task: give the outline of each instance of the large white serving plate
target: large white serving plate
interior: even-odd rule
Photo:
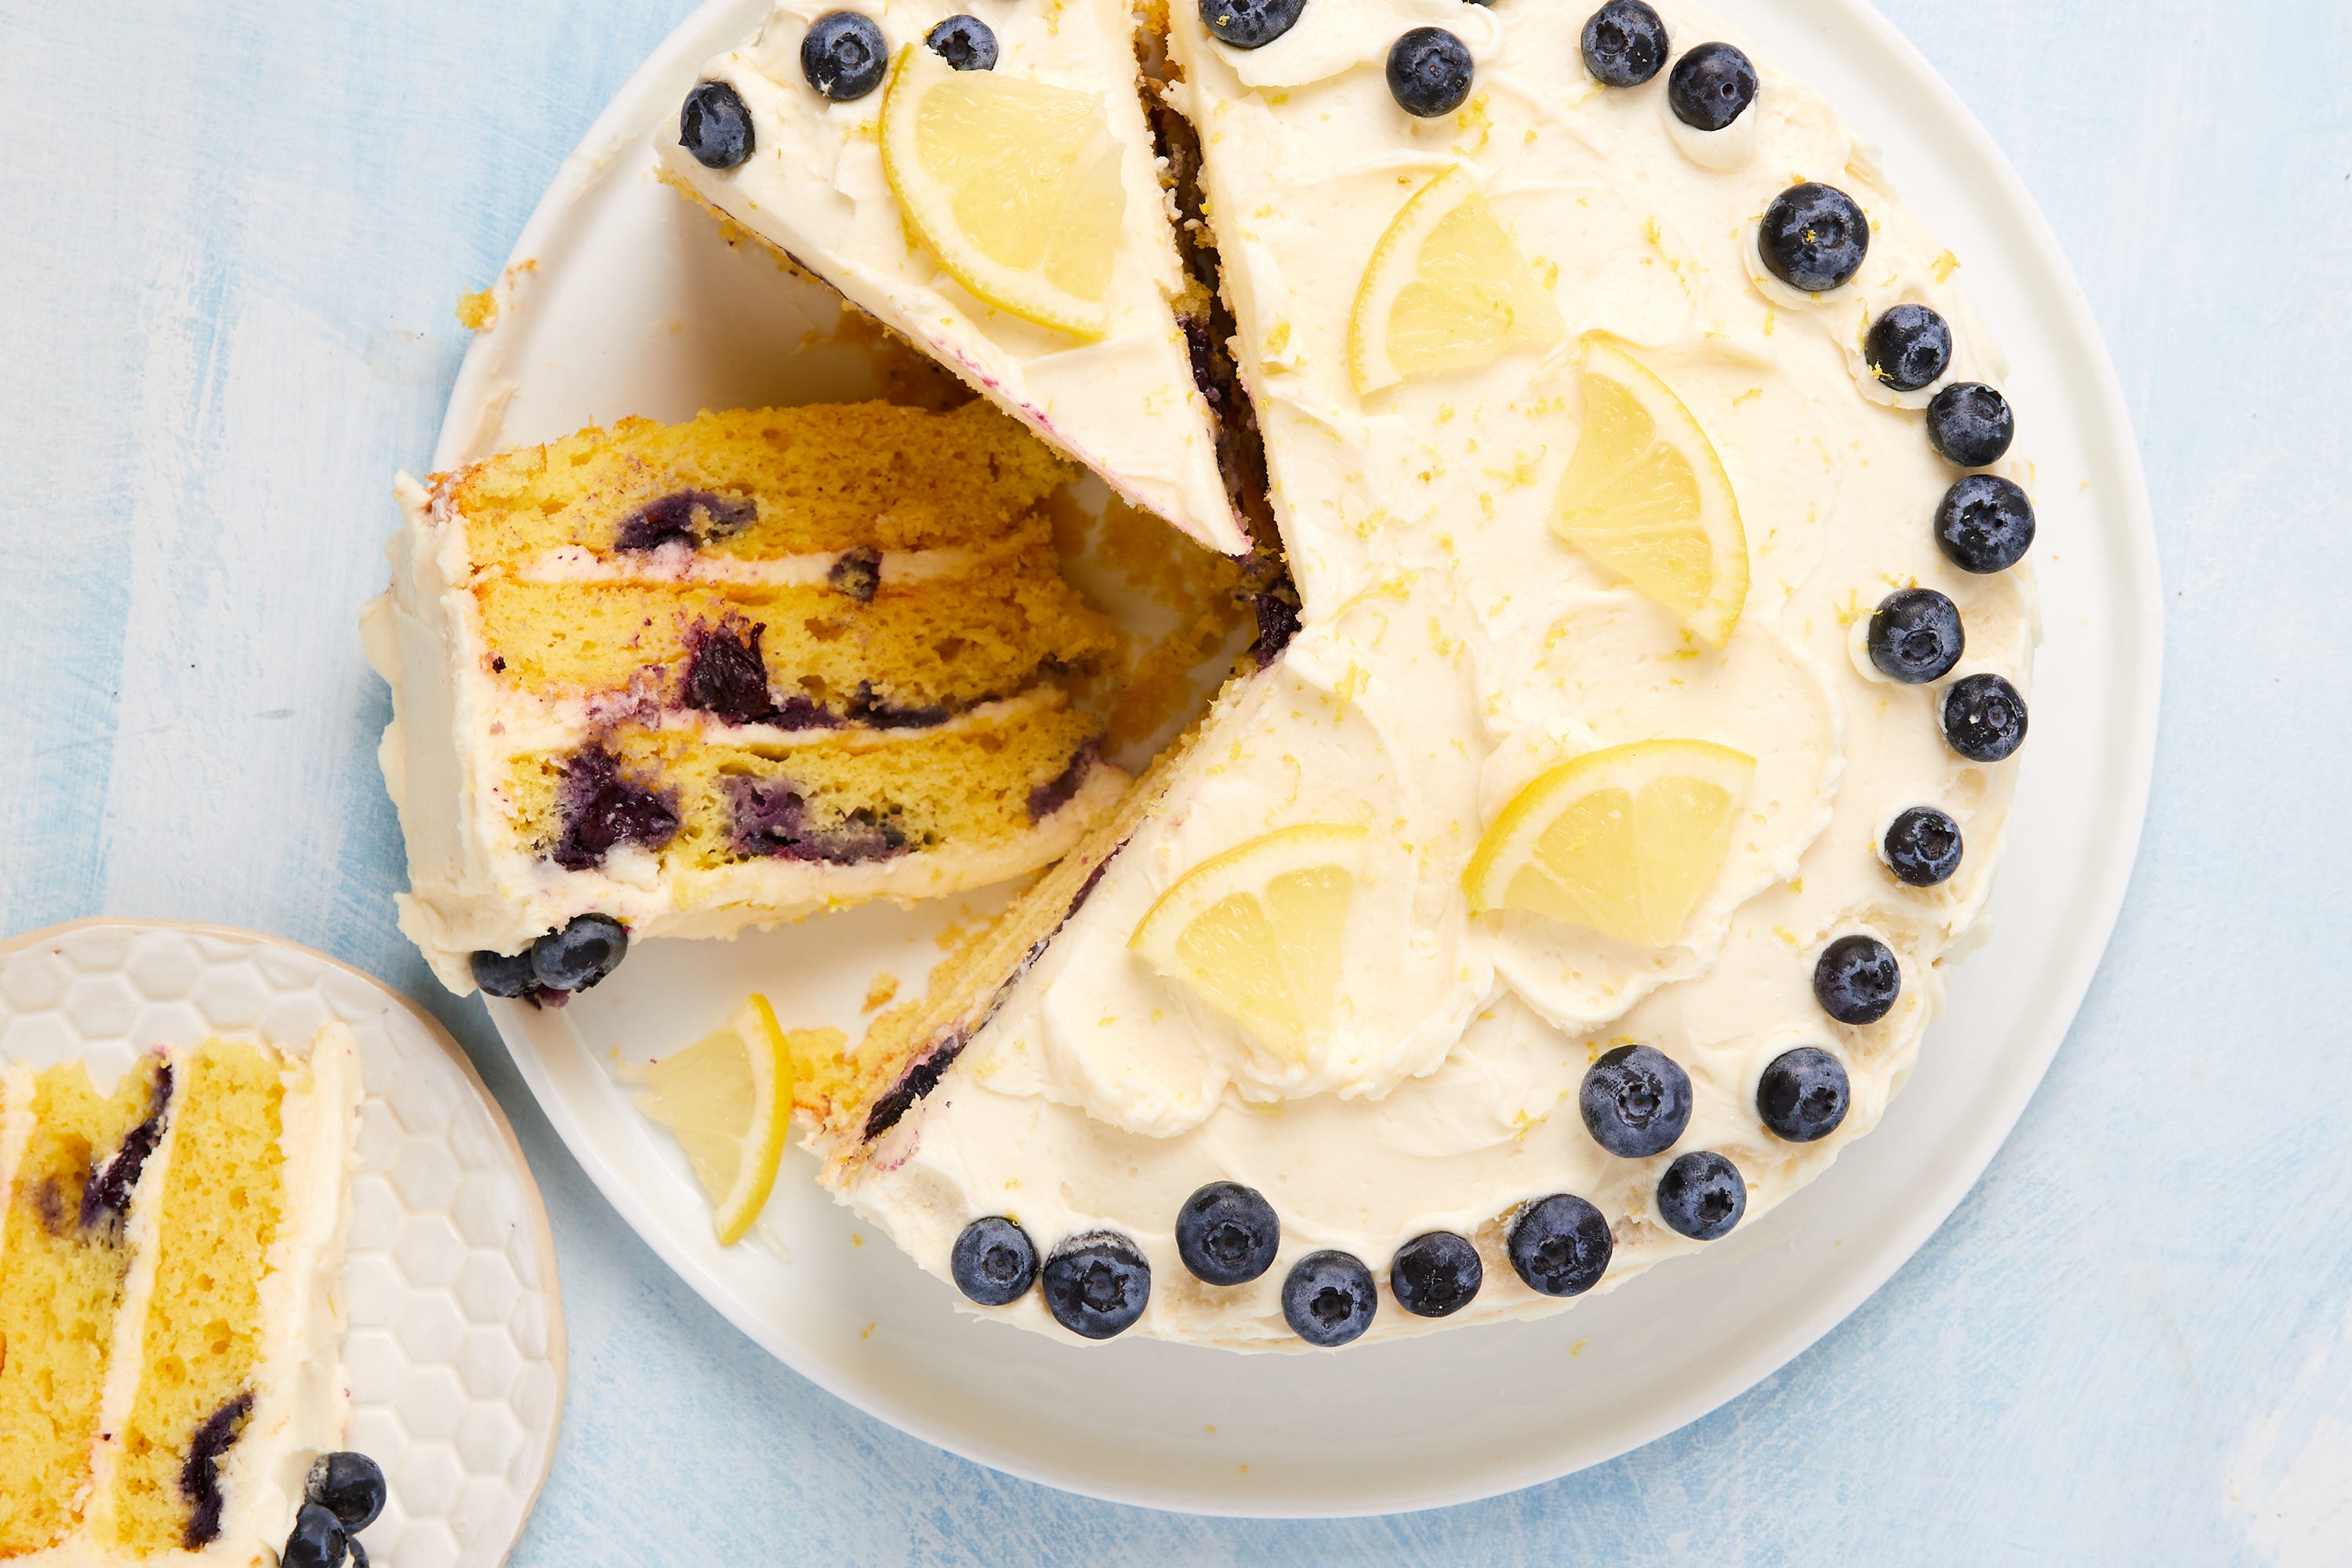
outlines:
[[[551,1465],[565,1391],[566,1345],[552,1240],[539,1191],[509,1126],[458,1047],[427,1015],[371,977],[288,941],[213,926],[98,918],[0,942],[0,1055],[43,1066],[79,1058],[108,1082],[151,1046],[218,1036],[302,1047],[331,1019],[352,1028],[363,1078],[343,1283],[347,1324],[342,1351],[352,1404],[347,1445],[376,1458],[390,1484],[385,1512],[360,1538],[373,1562],[404,1568],[484,1568],[504,1561],[519,1536]]]
[[[1975,304],[2009,352],[2024,444],[2034,458],[2047,632],[1992,944],[1960,970],[1912,1083],[1879,1128],[1812,1186],[1724,1243],[1554,1318],[1318,1355],[1248,1357],[1143,1342],[1075,1348],[956,1312],[949,1291],[823,1196],[795,1152],[754,1243],[722,1251],[681,1158],[632,1108],[610,1071],[614,1055],[653,1055],[695,1038],[759,987],[791,1025],[860,1026],[858,1005],[877,969],[919,984],[941,927],[967,909],[868,909],[730,943],[646,942],[608,984],[559,1012],[491,1005],[522,1074],[592,1177],[646,1241],[730,1321],[804,1375],[894,1426],[1004,1471],[1116,1500],[1204,1512],[1297,1516],[1381,1512],[1459,1502],[1559,1477],[1661,1436],[1747,1390],[1832,1328],[1911,1256],[1973,1184],[2032,1093],[2082,1000],[2123,898],[2142,819],[2156,733],[2161,603],[2143,478],[2106,353],[2064,258],[2012,171],[1948,89],[1864,0],[1718,0],[1779,65],[1821,87],[1882,150],[1891,176],[1960,258]],[[465,363],[436,455],[439,466],[627,414],[681,419],[702,408],[871,395],[874,372],[856,344],[834,337],[838,307],[654,179],[649,129],[671,116],[699,64],[756,26],[765,0],[710,0],[629,81],[559,174],[520,240],[501,289],[502,316]]]

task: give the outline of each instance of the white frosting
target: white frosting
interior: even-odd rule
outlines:
[[[1450,0],[1312,0],[1291,36],[1252,54],[1209,40],[1190,5],[1172,6],[1180,104],[1202,132],[1211,208],[1307,627],[1275,670],[1226,698],[1164,801],[944,1080],[846,1180],[845,1196],[936,1273],[968,1220],[1012,1214],[1041,1247],[1105,1226],[1133,1237],[1153,1263],[1152,1304],[1133,1332],[1244,1348],[1297,1346],[1277,1308],[1281,1276],[1307,1250],[1342,1247],[1382,1278],[1398,1245],[1433,1228],[1473,1237],[1486,1258],[1483,1292],[1445,1325],[1558,1310],[1515,1278],[1501,1247],[1502,1220],[1524,1200],[1567,1191],[1599,1205],[1616,1234],[1610,1285],[1696,1244],[1664,1228],[1651,1195],[1673,1153],[1714,1149],[1741,1169],[1751,1223],[1875,1124],[1941,1002],[1940,962],[1971,942],[1999,858],[2016,763],[1972,765],[1947,748],[1937,719],[1943,688],[1886,684],[1852,657],[1853,625],[1896,586],[1935,586],[1962,610],[1970,672],[1993,669],[2024,688],[2038,626],[2030,570],[1971,577],[1942,559],[1929,521],[1955,472],[1932,453],[1915,406],[1869,378],[1857,347],[1870,314],[1903,298],[1932,304],[1954,327],[1957,378],[1997,380],[2000,362],[1928,240],[1819,97],[1761,64],[1744,157],[1696,159],[1663,127],[1664,82],[1602,90],[1576,64],[1583,6],[1465,6]],[[1468,855],[1512,793],[1549,765],[1589,750],[1656,736],[1716,741],[1759,763],[1723,874],[1677,943],[1654,952],[1527,913],[1470,917],[1459,884]],[[1581,424],[1578,334],[1608,331],[1675,389],[1720,451],[1744,516],[1753,582],[1737,633],[1717,652],[1554,539],[1547,521]],[[1336,1026],[1298,1064],[1278,1058],[1125,945],[1156,896],[1202,860],[1276,827],[1330,821],[1370,827],[1377,848],[1349,931]],[[1433,175],[1467,163],[1570,324],[1568,342],[1358,399],[1346,369],[1347,303],[1386,224]],[[1798,179],[1832,183],[1864,205],[1874,238],[1861,276],[1820,300],[1755,282],[1756,215]],[[1583,1128],[1573,1097],[1591,1059],[1626,1040],[1657,1046],[1690,1073],[1696,1112],[1671,1154],[1633,1161],[1605,1155]],[[1255,1285],[1218,1290],[1191,1279],[1172,1243],[1177,1206],[1213,1179],[1265,1192],[1285,1225],[1281,1259]],[[1832,1051],[1851,1074],[1852,1110],[1833,1136],[1802,1146],[1772,1137],[1754,1109],[1762,1068],[1804,1043]],[[1455,117],[1415,122],[1391,100],[1380,66],[1398,32],[1435,20],[1465,36],[1479,68],[1473,98]],[[1811,996],[1813,962],[1832,938],[1871,931],[1901,956],[1905,992],[1889,1017],[1863,1028],[1832,1023]],[[1894,812],[1935,804],[1959,820],[1968,855],[1952,882],[1912,890],[1886,871],[1877,843]],[[1693,8],[1667,11],[1677,41],[1728,36]],[[1371,1338],[1437,1328],[1383,1301]],[[998,1315],[1057,1334],[1035,1292]]]
[[[810,20],[843,6],[840,0],[779,0],[757,38],[707,66],[701,77],[730,84],[751,113],[755,152],[736,170],[709,171],[678,146],[674,130],[656,137],[664,165],[677,180],[961,374],[981,393],[1104,478],[1118,493],[1219,552],[1239,554],[1248,548],[1220,476],[1209,409],[1193,379],[1189,349],[1171,309],[1186,287],[1170,228],[1160,166],[1139,100],[1129,0],[853,0],[847,7],[875,18],[894,53],[953,14],[975,14],[996,33],[999,72],[1101,96],[1105,123],[1124,148],[1125,227],[1114,262],[1108,335],[1094,343],[1019,320],[971,296],[909,239],[882,168],[877,131],[884,92],[835,104],[809,86],[798,56]]]
[[[480,949],[510,953],[588,910],[618,918],[634,935],[722,937],[876,897],[906,899],[959,891],[1022,874],[1067,851],[1089,821],[1121,795],[1128,777],[1107,763],[1092,768],[1071,801],[1024,835],[978,847],[946,846],[845,868],[765,858],[694,873],[665,874],[656,857],[633,846],[614,850],[595,870],[566,872],[520,838],[499,797],[513,755],[576,745],[624,697],[553,701],[511,689],[490,674],[464,525],[445,500],[404,475],[397,489],[405,522],[386,545],[394,583],[362,612],[362,630],[369,661],[393,689],[394,714],[378,752],[389,793],[398,808],[409,856],[410,892],[397,896],[400,924],[446,984],[461,995],[474,990],[469,956]],[[734,738],[763,744],[818,743],[836,731],[788,731],[762,726],[738,728]],[[958,717],[968,726],[1049,700],[1042,693]],[[877,731],[887,744],[939,731]],[[885,576],[911,556],[885,556]],[[663,723],[698,721],[664,714]]]
[[[53,1546],[14,1559],[26,1568],[112,1568],[133,1562],[201,1568],[268,1568],[292,1526],[311,1462],[342,1445],[351,1405],[340,1346],[346,1315],[341,1282],[362,1082],[357,1044],[347,1026],[333,1021],[320,1027],[307,1054],[286,1053],[279,1139],[283,1206],[259,1291],[260,1342],[253,1377],[254,1406],[219,1475],[225,1505],[220,1536],[198,1552],[175,1550],[133,1559],[105,1543],[108,1489],[144,1368],[143,1340],[156,1275],[162,1204],[176,1144],[177,1106],[141,1172],[125,1219],[125,1244],[131,1255],[100,1401],[89,1488],[98,1506],[84,1528]]]

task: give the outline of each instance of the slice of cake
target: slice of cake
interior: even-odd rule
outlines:
[[[1175,5],[1171,100],[1195,126],[1242,377],[1255,405],[1302,625],[1273,668],[1237,685],[1123,808],[843,1062],[814,1065],[827,1182],[971,1302],[1024,1326],[1094,1339],[1132,1331],[1237,1348],[1324,1347],[1545,1310],[1724,1236],[1811,1180],[1885,1110],[1940,1003],[1944,967],[1978,936],[2013,792],[2036,620],[2027,466],[2011,454],[2001,360],[1953,281],[1954,268],[1819,96],[1756,60],[1699,10],[1332,0],[1251,6]]]
[[[946,0],[872,0],[853,9],[780,0],[754,39],[709,63],[658,147],[670,179],[961,374],[980,392],[1103,478],[1118,494],[1224,554],[1248,549],[1221,475],[1210,406],[1195,378],[1210,374],[1209,295],[1181,266],[1160,162],[1141,105],[1129,0],[1056,0],[959,14]]]
[[[506,455],[401,489],[408,522],[391,542],[394,585],[365,617],[370,659],[394,688],[394,715],[381,753],[410,848],[411,892],[400,900],[402,925],[451,988],[554,998],[602,977],[627,934],[717,936],[866,900],[947,894],[1025,873],[1062,854],[1127,780],[1097,754],[1101,721],[1073,701],[1072,685],[1118,647],[1118,632],[1064,581],[1045,501],[1071,471],[1019,426],[978,401],[944,414],[877,404],[708,414],[677,427],[635,420]]]
[[[339,1279],[360,1082],[356,1045],[340,1025],[323,1028],[305,1054],[220,1041],[150,1052],[107,1093],[97,1091],[79,1061],[36,1071],[10,1063],[0,1084],[0,1562],[94,1563],[171,1560],[201,1551],[205,1563],[274,1564],[303,1504],[313,1465],[339,1444],[349,1409],[336,1345],[342,1321]]]

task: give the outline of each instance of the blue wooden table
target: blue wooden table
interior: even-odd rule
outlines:
[[[2352,674],[2336,640],[2352,627],[2352,10],[2340,0],[2183,1],[1886,0],[1886,8],[1992,129],[2055,224],[2110,340],[2148,461],[2170,613],[2164,743],[2138,876],[2105,966],[2049,1080],[1984,1182],[1926,1249],[1849,1322],[1762,1387],[1673,1438],[1561,1483],[1451,1511],[1327,1525],[1166,1518],[1052,1493],[951,1458],[853,1413],[755,1350],[669,1274],[592,1190],[517,1081],[478,1004],[449,1001],[393,926],[398,833],[373,761],[388,700],[360,659],[353,616],[381,584],[392,474],[424,464],[465,342],[456,298],[491,280],[547,179],[612,90],[688,9],[688,0],[159,0],[132,7],[7,0],[0,16],[0,933],[99,912],[225,921],[294,936],[381,974],[432,1006],[469,1047],[518,1126],[555,1221],[573,1344],[568,1421],[552,1478],[516,1560],[524,1563],[2332,1563],[2352,1562],[2352,1051],[2341,994],[2352,936]]]

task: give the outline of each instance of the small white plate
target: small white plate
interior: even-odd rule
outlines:
[[[152,1045],[225,1036],[299,1046],[331,1018],[348,1024],[358,1043],[364,1081],[343,1285],[350,1322],[343,1347],[353,1405],[348,1444],[383,1465],[391,1492],[385,1511],[362,1536],[373,1562],[404,1568],[473,1568],[503,1561],[516,1541],[550,1467],[563,1402],[566,1349],[552,1240],[539,1192],[509,1125],[459,1048],[430,1017],[367,975],[290,942],[223,927],[97,919],[53,928],[0,942],[0,1056],[44,1066],[79,1058],[110,1078]]]
[[[1940,79],[1864,0],[1718,0],[1718,8],[1884,145],[1885,167],[1958,257],[1975,305],[2007,349],[2043,530],[2036,561],[2049,620],[1991,947],[1961,968],[1911,1083],[1880,1127],[1810,1188],[1725,1243],[1551,1319],[1357,1348],[1338,1356],[1252,1357],[1142,1342],[1079,1349],[956,1313],[950,1292],[828,1202],[796,1152],[761,1224],[775,1245],[717,1247],[704,1203],[673,1145],[636,1114],[610,1072],[612,1054],[653,1055],[695,1039],[757,987],[790,1023],[861,1027],[858,1002],[877,969],[919,985],[954,909],[863,910],[731,943],[648,942],[604,985],[558,1013],[492,1004],[520,1071],[585,1169],[646,1241],[730,1320],[803,1374],[890,1424],[1003,1470],[1114,1500],[1215,1513],[1302,1516],[1382,1512],[1461,1502],[1555,1478],[1659,1436],[1748,1389],[1832,1329],[1912,1255],[1967,1193],[2014,1123],[2076,1012],[2124,897],[2146,801],[2156,730],[2162,608],[2144,480],[2108,358],[2063,257],[2012,171]],[[436,458],[439,467],[632,413],[672,421],[708,408],[876,395],[879,387],[825,290],[794,279],[654,179],[650,128],[671,118],[701,62],[751,33],[766,0],[710,0],[626,84],[562,171],[520,239],[499,292],[503,317],[476,342],[457,381]]]

